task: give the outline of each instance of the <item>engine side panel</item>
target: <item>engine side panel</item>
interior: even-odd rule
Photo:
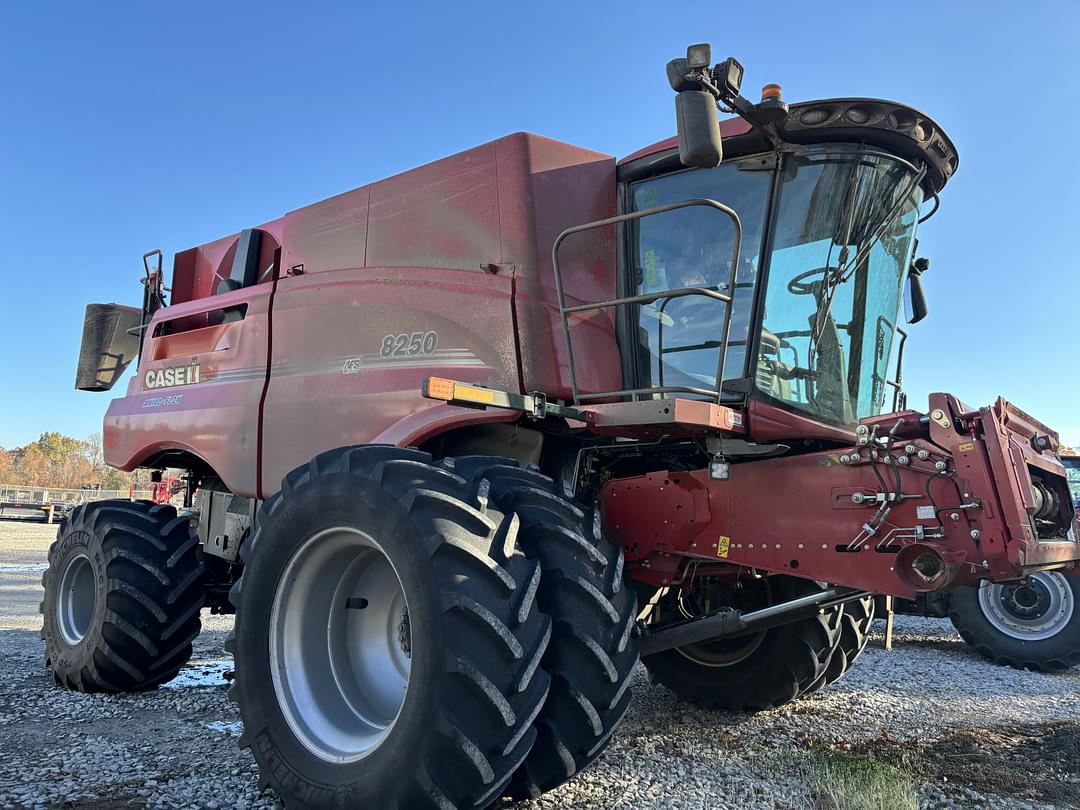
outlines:
[[[509,278],[451,270],[414,269],[341,270],[281,279],[275,300],[271,372],[264,408],[262,477],[264,496],[274,492],[286,472],[323,450],[382,439],[402,420],[410,419],[413,437],[396,436],[396,442],[414,440],[426,421],[445,420],[447,407],[421,397],[421,384],[428,375],[444,376],[506,390],[518,390]],[[482,412],[454,409],[467,419],[477,414],[492,419]]]

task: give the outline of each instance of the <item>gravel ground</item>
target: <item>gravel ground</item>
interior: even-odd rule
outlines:
[[[900,769],[889,772],[910,780],[910,806],[882,798],[879,807],[918,806],[1005,808],[1080,807],[1080,671],[1051,676],[996,667],[975,656],[944,621],[898,617],[895,650],[882,650],[878,636],[846,679],[816,696],[781,709],[752,716],[702,712],[674,700],[664,687],[649,685],[643,669],[635,675],[635,703],[613,744],[596,764],[572,782],[521,808],[830,808],[838,805],[823,798],[820,762],[830,763],[828,771],[882,762]],[[205,616],[194,659],[175,681],[151,693],[119,696],[82,695],[56,689],[43,666],[37,607],[46,548],[56,529],[42,525],[0,520],[0,807],[177,807],[232,808],[281,806],[270,793],[259,792],[254,760],[237,746],[240,724],[236,707],[227,700],[225,674],[232,662],[221,646],[232,618]]]

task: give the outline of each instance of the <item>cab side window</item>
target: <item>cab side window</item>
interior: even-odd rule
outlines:
[[[729,343],[724,366],[724,379],[737,379],[745,375],[745,355],[764,219],[773,174],[768,171],[741,171],[735,162],[712,169],[681,171],[632,185],[633,210],[642,211],[681,201],[700,198],[716,200],[736,210],[743,228],[735,290],[729,290],[735,226],[727,215],[706,206],[691,206],[636,220],[631,227],[631,260],[637,294],[648,294],[693,286],[733,296]],[[715,388],[727,304],[700,294],[676,298],[664,298],[639,307],[638,332],[641,387],[675,386],[706,389]]]

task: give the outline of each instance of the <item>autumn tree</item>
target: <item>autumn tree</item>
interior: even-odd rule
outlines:
[[[0,483],[12,483],[14,474],[14,457],[11,451],[0,449]]]
[[[96,473],[103,473],[109,469],[104,460],[103,440],[101,432],[94,432],[85,440],[86,455],[92,469]]]
[[[85,485],[100,485],[101,489],[127,491],[133,480],[132,474],[110,468],[105,464],[100,433],[93,434],[86,440],[81,440],[56,432],[44,432],[36,441],[10,451],[0,450],[0,483],[11,485],[74,489],[78,489]]]

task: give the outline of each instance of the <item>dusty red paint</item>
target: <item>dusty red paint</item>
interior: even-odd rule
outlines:
[[[1035,567],[1077,559],[1076,542],[1037,540],[1027,516],[1032,507],[1029,465],[1059,475],[1064,471],[1054,455],[1036,451],[1031,439],[1053,432],[1000,399],[994,406],[971,412],[950,395],[933,394],[928,412],[943,411],[948,428],[930,418],[924,426],[915,412],[884,415],[866,423],[887,432],[903,417],[906,423],[897,434],[898,446],[927,450],[931,457],[923,462],[911,453],[908,465],[896,465],[905,499],[894,506],[883,529],[862,543],[853,544],[875,510],[876,503],[855,504],[851,496],[858,492],[869,498],[882,489],[859,446],[734,465],[728,481],[710,481],[707,471],[654,473],[607,483],[601,497],[609,527],[626,550],[631,576],[659,585],[679,579],[687,561],[733,564],[772,572],[792,574],[863,589],[909,597],[914,593],[896,576],[897,550],[915,544],[914,527],[919,526],[929,535],[939,530],[937,518],[918,515],[918,508],[932,505],[925,494],[928,480],[945,537],[925,539],[949,551],[961,564],[954,585],[971,584],[988,575],[997,580],[1016,579]],[[841,463],[841,455],[862,452],[862,464]],[[942,460],[956,476],[941,475],[933,465]],[[977,510],[960,508],[962,503],[979,503]]]
[[[505,390],[570,398],[570,378],[549,249],[562,229],[616,214],[616,164],[612,157],[532,135],[516,134],[294,211],[261,226],[260,284],[213,296],[235,253],[239,233],[176,254],[171,306],[156,313],[126,397],[114,400],[105,418],[105,459],[129,470],[165,451],[184,451],[203,459],[238,495],[268,497],[286,472],[324,450],[355,443],[416,444],[459,426],[518,419],[513,412],[462,409],[421,398],[423,378],[436,375]],[[840,464],[841,449],[735,464],[730,481],[710,481],[707,472],[657,473],[609,482],[601,495],[611,529],[626,549],[629,574],[654,585],[678,580],[691,560],[699,573],[735,570],[733,564],[905,596],[911,591],[895,574],[897,551],[846,550],[874,510],[851,502],[852,493],[872,494],[881,489],[869,466]],[[1031,532],[1031,467],[1058,474],[1058,462],[1034,444],[1053,433],[1007,403],[972,412],[948,395],[934,395],[929,406],[949,414],[948,429],[911,411],[897,436],[955,467],[957,483],[980,504],[944,522],[944,537],[933,539],[958,567],[957,582],[1015,578],[1031,567],[1080,557],[1075,543],[1038,541]],[[672,403],[673,414],[648,413],[659,401],[598,406],[588,425],[597,434],[643,438],[690,436],[721,428],[765,443],[799,440],[855,449],[852,429],[823,424],[755,397],[739,412],[684,400]],[[616,297],[615,229],[567,240],[560,254],[568,305]],[[571,318],[578,385],[584,393],[624,388],[612,313],[604,310]],[[935,528],[937,522],[917,517],[926,477],[908,468],[900,472],[905,500],[890,513],[889,526]],[[189,381],[191,363],[198,363],[198,384],[152,387],[160,370]],[[625,162],[675,148],[670,139],[634,153]],[[722,124],[725,136],[745,135],[748,125],[737,119]],[[901,414],[870,420],[887,432]],[[222,315],[243,305],[242,321]]]
[[[173,303],[154,317],[141,364],[124,398],[113,401],[104,421],[107,461],[128,470],[166,449],[182,449],[206,461],[232,490],[243,495],[269,496],[287,471],[321,451],[348,444],[386,440],[409,445],[444,430],[478,421],[476,411],[438,406],[420,397],[421,380],[434,374],[513,391],[543,390],[565,398],[570,386],[549,250],[557,234],[570,225],[615,214],[615,161],[611,157],[533,135],[516,134],[295,211],[259,227],[265,232],[259,268],[274,265],[274,247],[282,246],[276,273],[248,288],[211,296],[215,281],[230,268],[239,233],[178,254],[174,264]],[[611,231],[568,245],[562,257],[568,301],[597,300],[615,295],[615,234]],[[610,312],[574,320],[572,332],[581,357],[577,378],[583,391],[621,389],[621,368]],[[386,335],[437,332],[438,348],[434,354],[390,359],[379,357]],[[201,384],[148,390],[145,373],[199,362]],[[212,326],[212,311],[246,303],[245,320]],[[155,337],[166,320],[184,332]]]

